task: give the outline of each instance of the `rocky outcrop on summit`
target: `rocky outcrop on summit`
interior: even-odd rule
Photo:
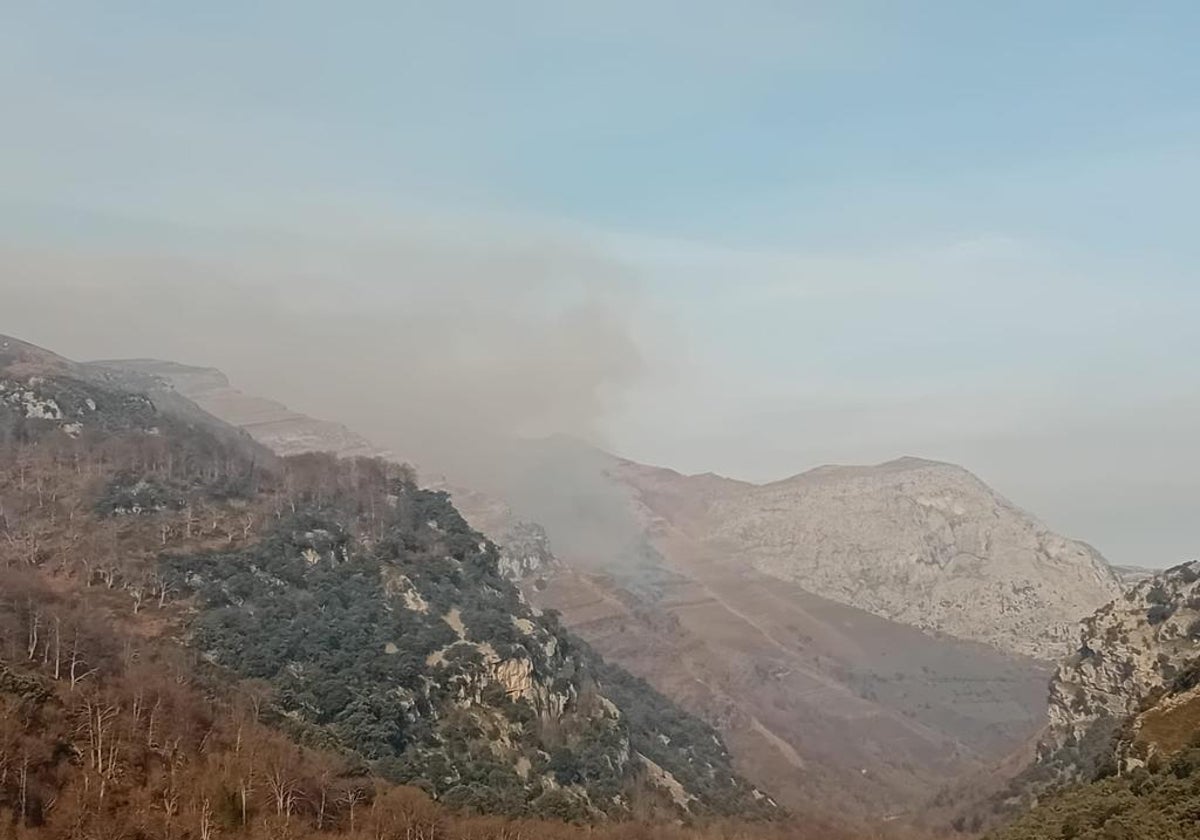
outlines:
[[[817,594],[909,625],[985,643],[1003,651],[1054,660],[1072,648],[1078,621],[1122,592],[1120,583],[1102,557],[1088,545],[1056,535],[965,470],[945,463],[906,458],[873,467],[823,467],[782,481],[759,486],[707,476],[686,476],[625,463],[618,475],[638,491],[640,502],[651,514],[703,541],[709,552],[774,577],[792,581]]]

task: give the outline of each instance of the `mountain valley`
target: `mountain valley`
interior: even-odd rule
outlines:
[[[0,809],[11,827],[77,836],[113,831],[165,836],[297,827],[354,834],[359,805],[364,823],[385,819],[412,836],[463,836],[472,829],[445,810],[503,815],[509,822],[480,823],[478,832],[508,831],[512,820],[768,819],[780,812],[768,796],[739,778],[717,733],[566,633],[552,615],[534,611],[502,573],[499,550],[465,523],[443,492],[419,488],[407,468],[375,459],[313,454],[281,458],[188,401],[128,372],[76,364],[14,339],[0,339],[0,576]],[[557,836],[552,823],[528,823],[529,836]]]
[[[1070,649],[1071,624],[1121,590],[1103,560],[1086,546],[1055,536],[959,468],[912,458],[874,468],[826,468],[763,488],[715,476],[687,476],[626,461],[564,439],[516,446],[518,482],[464,485],[436,477],[471,523],[497,541],[507,569],[534,605],[561,613],[563,623],[607,659],[618,663],[721,731],[740,773],[788,806],[821,813],[866,828],[916,820],[932,798],[965,776],[981,775],[1026,747],[1046,723],[1046,685],[1054,656]],[[272,447],[384,452],[338,424],[311,420],[268,401],[232,391],[220,373],[157,362],[104,364],[148,373]]]
[[[1089,546],[1056,536],[961,468],[911,457],[873,467],[825,467],[768,486],[647,467],[563,438],[515,444],[502,481],[435,478],[423,488],[410,468],[352,430],[234,390],[219,371],[153,361],[76,363],[11,338],[0,341],[0,443],[10,466],[0,495],[7,583],[0,692],[27,724],[9,732],[4,761],[27,749],[27,792],[4,793],[16,823],[53,822],[60,798],[83,820],[110,820],[114,808],[139,808],[142,820],[172,818],[135,798],[162,795],[158,735],[144,733],[143,700],[116,651],[137,649],[151,684],[169,667],[194,669],[187,695],[170,701],[216,719],[223,757],[251,725],[259,753],[205,770],[224,787],[187,806],[217,826],[213,797],[232,796],[226,827],[300,814],[342,832],[351,813],[328,797],[380,805],[413,787],[447,828],[477,812],[551,833],[547,818],[592,822],[677,819],[706,823],[732,816],[756,838],[799,820],[822,837],[959,837],[990,830],[1001,840],[1113,836],[1185,837],[1196,743],[1196,675],[1200,660],[1200,570],[1188,563],[1164,573],[1110,568]],[[82,776],[50,755],[57,724],[103,696],[120,726],[118,765],[97,757]],[[289,743],[299,743],[293,798],[269,800],[249,790]],[[334,776],[307,769],[333,760]],[[95,799],[93,776],[109,791]]]

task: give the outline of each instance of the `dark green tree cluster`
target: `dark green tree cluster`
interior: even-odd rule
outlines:
[[[1009,825],[989,835],[989,840],[1194,840],[1200,836],[1200,750],[1200,746],[1183,751],[1168,760],[1151,760],[1147,767],[1070,788],[1048,799]]]
[[[716,813],[732,813],[746,809],[749,791],[730,769],[731,759],[725,746],[713,728],[696,717],[685,712],[642,680],[592,654],[591,665],[606,695],[621,708],[628,725],[632,744],[635,749],[674,775],[688,790],[693,792]],[[765,814],[771,807],[764,805],[760,808]]]
[[[362,757],[390,779],[418,784],[448,801],[489,811],[540,813],[540,809],[622,812],[641,771],[639,752],[673,773],[697,798],[697,809],[709,813],[743,813],[752,808],[750,791],[730,770],[729,757],[712,729],[669,703],[643,682],[607,664],[559,626],[556,614],[537,615],[498,569],[499,549],[469,527],[444,493],[419,489],[408,475],[373,474],[369,461],[353,467],[368,474],[370,490],[338,490],[340,466],[313,457],[302,464],[307,478],[275,528],[258,543],[234,551],[163,557],[161,569],[174,591],[193,594],[199,609],[191,625],[191,641],[213,662],[271,685],[279,723],[314,744],[333,742]],[[558,695],[565,712],[535,708],[529,699],[509,697],[503,686],[487,679],[486,647],[502,660],[526,660],[543,691]],[[545,778],[586,793],[546,797]],[[612,716],[598,698],[603,693],[622,711]],[[461,622],[462,637],[449,620],[454,613]]]
[[[618,713],[606,696],[647,688],[605,664],[558,626],[556,616],[535,614],[497,568],[498,549],[469,527],[444,494],[417,489],[410,470],[380,461],[315,455],[278,459],[175,394],[50,360],[42,377],[13,374],[0,347],[0,530],[0,822],[14,836],[163,837],[262,832],[262,836],[464,837],[559,836],[560,825],[540,823],[448,816],[417,793],[379,780],[406,781],[456,807],[578,821],[609,815],[691,816],[656,807],[672,797],[646,785],[640,751],[690,785],[693,778],[723,779],[746,798],[707,801],[700,787],[691,813],[750,813],[752,796],[734,777],[714,732],[653,695]],[[678,740],[690,727],[704,736],[700,750]],[[514,676],[532,675],[536,690],[512,689]],[[627,836],[626,830],[583,829],[588,836]],[[630,828],[640,836],[660,836],[657,828]]]

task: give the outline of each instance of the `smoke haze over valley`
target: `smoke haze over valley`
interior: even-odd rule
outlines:
[[[1191,840],[1200,835],[1200,242],[1193,229],[1200,182],[1200,4],[721,1],[314,3],[97,4],[69,1],[0,10],[0,618],[0,840]]]
[[[10,245],[0,253],[5,322],[14,330],[86,357],[154,356],[219,367],[245,388],[347,425],[433,472],[487,474],[484,464],[506,452],[509,439],[565,434],[653,463],[759,481],[779,479],[823,463],[867,463],[913,454],[967,464],[1058,528],[1092,541],[1115,562],[1165,566],[1187,555],[1200,454],[1189,443],[1199,409],[1196,386],[1122,364],[1081,373],[1066,390],[1046,379],[1039,359],[1021,383],[930,359],[916,385],[911,370],[865,394],[851,366],[843,381],[835,377],[836,357],[799,358],[788,384],[774,382],[773,363],[696,328],[692,302],[664,298],[651,267],[592,236],[440,230],[328,242],[298,234],[263,236],[270,244],[211,244],[205,249],[110,251]],[[901,305],[889,327],[898,354],[925,352],[936,312],[902,323],[929,289],[899,293],[904,279],[885,280],[893,269],[884,261],[866,268],[835,264],[795,267],[796,278],[869,270],[880,276],[869,285],[883,300],[854,309],[836,299],[767,297],[761,306],[833,309],[820,329],[845,341],[875,342],[875,305]],[[713,302],[731,301],[720,329],[750,317],[761,290],[731,281],[699,287]],[[781,340],[795,332],[764,311],[760,340]],[[995,271],[986,256],[945,257],[962,270]]]
[[[767,482],[825,463],[876,463],[907,454],[965,464],[1059,529],[1091,541],[1116,562],[1163,566],[1190,556],[1200,454],[1191,442],[1199,411],[1196,246],[1184,224],[1197,184],[1196,117],[1173,99],[1194,86],[1185,6],[1167,37],[1156,15],[1072,14],[1065,5],[1041,21],[1047,36],[1029,41],[1026,14],[926,8],[752,3],[743,15],[703,2],[680,31],[671,3],[570,10],[531,1],[506,16],[475,6],[468,24],[446,11],[378,8],[330,28],[307,3],[283,20],[266,7],[176,18],[165,10],[116,23],[94,8],[61,18],[35,6],[8,13],[0,37],[0,93],[11,127],[0,163],[0,327],[85,358],[152,355],[221,368],[247,389],[355,427],[416,461],[437,462],[451,439],[568,433],[644,462]],[[1024,43],[1023,61],[1013,64],[1004,44]]]

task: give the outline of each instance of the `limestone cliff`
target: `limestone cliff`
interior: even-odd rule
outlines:
[[[1085,774],[1093,768],[1089,753],[1105,753],[1111,745],[1111,736],[1123,729],[1123,744],[1117,744],[1119,761],[1139,760],[1162,746],[1167,719],[1195,700],[1196,665],[1200,660],[1200,561],[1178,566],[1142,582],[1124,596],[1103,607],[1083,623],[1078,651],[1061,663],[1051,683],[1049,711],[1050,729],[1039,750],[1042,761],[1057,761],[1073,774]]]

